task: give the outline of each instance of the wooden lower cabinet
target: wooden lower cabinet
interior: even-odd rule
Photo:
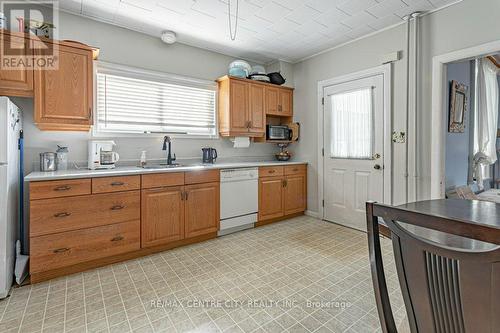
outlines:
[[[283,177],[267,177],[259,179],[259,212],[258,216],[259,220],[266,220],[274,218],[282,217],[284,214],[283,187]]]
[[[307,186],[306,165],[295,166],[261,167],[259,170],[259,212],[258,217],[259,221],[264,221],[274,219],[278,219],[290,215],[306,211]]]
[[[35,273],[64,267],[84,262],[120,254],[140,249],[140,220],[127,222],[54,234],[30,238],[30,272]]]
[[[286,176],[284,180],[285,181],[284,188],[284,215],[288,215],[296,213],[305,211],[306,207],[306,175],[294,175],[292,176]]]
[[[185,187],[186,198],[185,205],[185,237],[188,238],[195,237],[204,234],[215,232],[219,230],[220,214],[219,190],[220,188],[219,183],[204,183],[206,184],[189,185]]]
[[[183,239],[184,237],[184,216],[185,206],[183,198],[184,196],[184,190],[182,186],[170,187],[142,190],[141,199],[141,247],[147,247],[156,246]]]
[[[184,239],[217,232],[220,218],[219,211],[219,182],[215,183],[206,183],[191,185],[142,190],[141,228],[142,234],[141,238],[142,248],[163,245]]]

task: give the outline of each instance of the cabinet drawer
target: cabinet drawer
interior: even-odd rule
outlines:
[[[203,171],[196,171],[186,172],[185,175],[185,184],[196,184],[200,183],[219,182],[220,180],[220,174],[219,170],[205,170]]]
[[[120,254],[140,249],[140,220],[79,230],[30,238],[30,269],[31,273],[40,272],[72,265],[88,261]]]
[[[156,174],[142,175],[142,188],[151,188],[171,186],[177,186],[184,185],[184,172],[171,172],[169,173],[160,173]]]
[[[270,167],[260,167],[259,170],[259,177],[267,177],[282,176],[284,172],[282,166],[274,166]]]
[[[92,180],[92,193],[105,193],[123,191],[136,190],[140,189],[140,185],[141,181],[139,174],[138,176],[122,176],[116,177],[94,178]]]
[[[36,200],[30,202],[30,237],[60,232],[80,229],[140,219],[140,191],[131,191],[118,193],[90,195],[76,197]]]
[[[91,194],[91,179],[73,179],[71,180],[59,180],[53,181],[31,182],[30,185],[30,200],[73,196]]]
[[[291,175],[302,174],[306,173],[307,167],[306,165],[287,165],[289,166],[285,166],[284,169],[285,175]]]

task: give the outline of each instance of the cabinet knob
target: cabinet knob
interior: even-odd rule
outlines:
[[[54,191],[66,191],[71,189],[71,186],[63,185],[65,186],[61,186],[54,188]]]
[[[380,170],[382,168],[379,164],[375,164],[374,167],[375,170]]]
[[[60,213],[54,214],[55,219],[56,218],[61,218],[68,217],[72,214],[67,212],[62,212]]]
[[[69,248],[61,248],[53,250],[53,253],[59,254],[57,253],[62,253],[66,252],[70,250]]]

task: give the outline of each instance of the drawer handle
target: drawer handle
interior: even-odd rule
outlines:
[[[115,211],[118,210],[124,209],[126,207],[123,205],[116,205],[112,207],[111,206],[111,210]]]
[[[72,214],[67,212],[64,212],[55,214],[54,215],[55,218],[61,218],[68,217]]]
[[[267,172],[271,173],[275,173],[275,170],[270,170]]]
[[[113,182],[112,181],[111,186],[122,186],[126,184],[123,182]]]
[[[71,189],[71,186],[63,185],[65,186],[61,186],[54,188],[54,191],[66,191]]]
[[[62,253],[66,252],[70,250],[69,248],[61,248],[53,250],[53,253],[59,254],[57,253]]]
[[[111,239],[112,242],[120,241],[124,239],[124,237],[120,235],[118,235]]]
[[[293,171],[296,171],[294,172],[298,171],[298,168],[294,168]]]

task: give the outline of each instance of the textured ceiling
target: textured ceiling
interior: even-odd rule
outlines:
[[[215,51],[264,63],[277,59],[294,62],[333,47],[401,22],[404,16],[415,11],[430,11],[457,2],[456,0],[239,0],[239,22],[236,40],[232,42],[229,35],[228,10],[228,1],[231,1],[231,13],[235,15],[236,0],[60,0],[60,8],[69,12],[159,37],[162,30],[172,30],[177,33],[179,42]]]

